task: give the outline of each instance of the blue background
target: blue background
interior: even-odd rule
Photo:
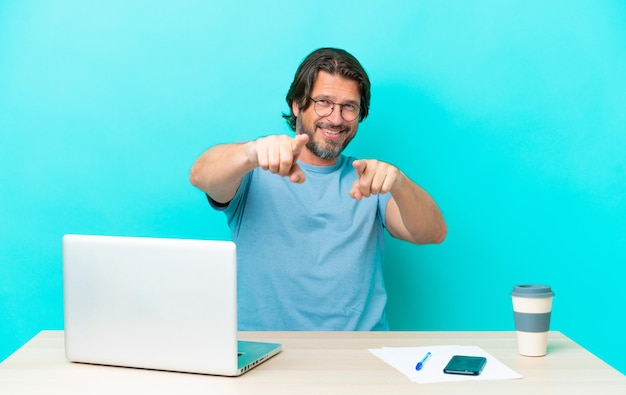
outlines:
[[[623,1],[331,1],[303,2],[111,1],[1,1],[0,5],[0,361],[42,329],[62,329],[61,236],[70,233],[228,239],[229,234],[222,214],[210,210],[202,194],[188,183],[188,171],[195,158],[210,145],[289,131],[280,114],[288,109],[283,100],[298,63],[312,50],[326,45],[346,48],[361,60],[373,83],[371,113],[346,153],[393,162],[429,191],[441,205],[449,225],[449,238],[440,246],[415,246],[388,238],[386,276],[389,293],[389,319],[394,330],[513,330],[509,291],[516,282],[549,283],[556,292],[552,326],[625,373],[623,324],[626,247],[626,9]]]

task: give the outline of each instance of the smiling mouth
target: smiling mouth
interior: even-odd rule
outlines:
[[[346,129],[344,128],[330,128],[325,125],[321,125],[317,127],[323,135],[328,139],[333,140],[337,139],[342,133],[346,131]]]

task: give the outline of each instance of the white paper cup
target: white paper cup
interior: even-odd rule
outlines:
[[[521,355],[528,356],[544,356],[547,352],[547,343],[550,320],[551,316],[553,293],[550,286],[537,284],[523,284],[516,285],[511,293],[518,344],[518,350]]]

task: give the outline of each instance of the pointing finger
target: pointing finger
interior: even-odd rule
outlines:
[[[367,166],[367,162],[362,160],[355,160],[352,164],[356,171],[358,177],[362,176]]]
[[[304,134],[297,134],[292,141],[292,150],[294,155],[299,155],[303,148],[309,140],[309,136]]]

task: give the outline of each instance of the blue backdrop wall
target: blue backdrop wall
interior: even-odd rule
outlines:
[[[386,273],[389,296],[389,317],[394,330],[513,330],[509,291],[516,282],[548,282],[556,292],[552,325],[625,373],[622,318],[626,297],[623,289],[626,256],[626,6],[623,1],[344,1],[290,2],[144,1],[0,1],[0,361],[42,329],[62,329],[61,236],[76,233],[227,239],[229,235],[223,216],[210,210],[201,193],[188,184],[188,170],[198,154],[213,144],[289,132],[280,114],[287,109],[284,96],[299,62],[313,49],[328,45],[346,48],[361,60],[373,81],[372,111],[347,153],[392,162],[432,193],[444,211],[450,230],[444,245],[416,247],[388,238]]]

